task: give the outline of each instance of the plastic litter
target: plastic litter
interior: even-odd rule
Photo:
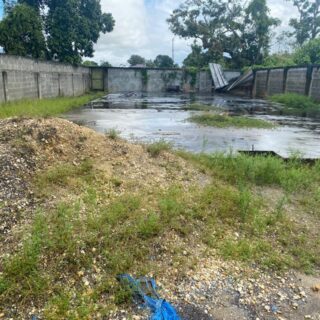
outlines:
[[[134,300],[145,308],[149,308],[152,314],[150,320],[181,320],[176,311],[171,304],[164,300],[159,297],[155,280],[150,278],[146,278],[134,279],[129,274],[124,274],[117,277],[120,282],[124,285],[130,286],[129,287],[132,291]]]

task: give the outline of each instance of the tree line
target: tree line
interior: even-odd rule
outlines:
[[[168,21],[171,31],[176,35],[185,39],[193,39],[194,43],[191,47],[192,52],[184,61],[184,65],[200,68],[206,66],[212,61],[219,62],[229,67],[241,68],[246,66],[270,64],[316,63],[320,63],[320,0],[286,0],[294,5],[298,12],[298,17],[290,20],[291,31],[284,34],[281,41],[292,39],[292,47],[295,54],[284,53],[270,55],[271,40],[275,35],[275,28],[279,26],[281,22],[272,16],[265,0],[253,0],[246,2],[239,0],[187,0],[171,13]]]
[[[278,43],[283,46],[288,43],[287,49],[271,54],[272,39],[276,36],[275,30],[282,23],[272,16],[266,0],[187,0],[174,10],[167,20],[170,28],[174,35],[193,41],[191,52],[186,58],[183,63],[185,67],[191,67],[202,68],[207,66],[209,62],[217,62],[231,68],[240,68],[256,65],[272,66],[296,64],[320,63],[320,0],[282,0],[292,3],[298,12],[298,17],[290,20],[291,30],[278,37]],[[111,13],[103,13],[101,7],[100,0],[0,0],[4,2],[5,16],[0,23],[0,44],[4,49],[5,53],[79,64],[92,65],[99,65],[91,61],[83,61],[83,57],[93,57],[94,51],[94,45],[97,41],[101,32],[105,33],[113,31],[115,21]],[[130,66],[143,65],[149,67],[172,68],[177,66],[168,55],[159,55],[153,60],[149,60],[137,55],[132,55],[128,61]],[[101,66],[111,66],[109,62],[103,61]]]

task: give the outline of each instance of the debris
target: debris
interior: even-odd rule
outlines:
[[[143,300],[144,306],[150,309],[152,313],[151,320],[180,320],[180,318],[177,314],[175,310],[169,303],[164,300],[160,298],[157,292],[157,287],[154,279],[144,278],[139,279],[135,280],[128,274],[118,275],[118,280],[123,284],[129,286],[132,291],[133,295],[136,299]]]

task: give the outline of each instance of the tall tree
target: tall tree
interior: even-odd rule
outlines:
[[[166,55],[159,55],[155,58],[154,63],[154,65],[159,68],[174,68],[175,66],[173,59],[170,56]]]
[[[144,65],[146,64],[146,62],[145,58],[142,57],[138,55],[132,55],[127,62],[131,65],[129,66]]]
[[[97,42],[100,32],[106,33],[113,31],[114,21],[111,14],[106,14],[101,12],[101,8],[100,1],[96,0],[47,0],[48,9],[49,9],[46,19],[46,32],[48,36],[47,40],[49,57],[51,58],[56,57],[62,61],[73,63],[80,63],[83,57],[92,57],[94,52],[93,45]]]
[[[265,0],[253,0],[245,7],[241,1],[217,0],[187,0],[177,9],[176,9],[168,20],[171,31],[175,34],[183,38],[195,39],[200,44],[202,49],[211,60],[219,62],[223,59],[223,53],[226,52],[232,57],[232,63],[236,66],[241,67],[244,65],[253,64],[260,60],[268,53],[271,29],[278,24],[277,20],[270,17],[269,11]]]
[[[292,26],[294,30],[293,34],[296,38],[296,42],[300,47],[304,43],[309,40],[315,39],[320,33],[320,0],[287,0],[292,2],[294,6],[298,9],[299,14],[299,18],[294,18],[290,20],[290,26]]]
[[[41,58],[45,56],[45,40],[42,31],[42,24],[39,16],[36,10],[29,6],[24,4],[18,4],[8,12],[4,19],[0,23],[0,44],[6,53],[11,54],[24,56],[28,56],[36,58]]]
[[[199,69],[206,66],[211,62],[210,60],[210,56],[208,52],[204,52],[201,46],[196,43],[195,43],[191,45],[191,49],[192,51],[183,62],[184,67],[195,67]]]
[[[320,38],[316,39],[314,39],[304,44],[299,48],[296,51],[293,56],[294,58],[294,62],[297,64],[320,64]]]
[[[112,31],[115,23],[111,14],[102,13],[100,0],[18,0],[18,5],[23,4],[33,9],[40,15],[43,22],[43,28],[42,32],[45,34],[46,44],[46,49],[47,57],[51,59],[55,58],[60,61],[74,63],[78,64],[82,62],[82,57],[92,57],[94,51],[93,46],[97,41],[101,32],[105,33]],[[5,4],[9,5],[12,0],[2,0]]]
[[[266,3],[266,0],[252,0],[249,4],[245,11],[244,28],[242,34],[242,39],[241,43],[243,50],[243,58],[247,60],[251,64],[259,64],[263,63],[264,58],[268,57],[270,46],[271,31],[272,27],[278,26],[281,22],[277,19],[273,18],[269,15],[270,11]]]

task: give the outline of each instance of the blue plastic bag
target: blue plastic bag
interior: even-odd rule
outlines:
[[[144,307],[149,308],[152,313],[151,320],[181,320],[174,308],[165,300],[160,298],[157,292],[157,287],[154,279],[143,278],[135,280],[129,274],[126,274],[118,276],[118,280],[122,283],[129,286],[133,294],[135,299],[142,301]]]

